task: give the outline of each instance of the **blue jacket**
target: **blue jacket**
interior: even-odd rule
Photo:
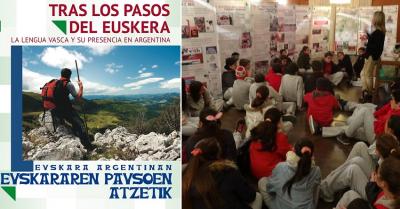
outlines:
[[[294,176],[297,167],[290,166],[288,162],[281,162],[276,166],[272,172],[272,175],[268,179],[267,188],[267,192],[274,194],[272,200],[270,204],[270,209],[315,209],[317,201],[314,198],[317,189],[321,181],[321,174],[319,166],[313,166],[308,176],[307,176],[300,181],[292,185],[291,192],[291,199],[289,196],[287,190],[285,193],[282,189],[286,182]]]

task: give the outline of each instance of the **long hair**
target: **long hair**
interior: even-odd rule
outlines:
[[[376,141],[376,149],[379,153],[383,159],[385,159],[390,156],[391,152],[396,151],[400,151],[399,142],[394,136],[387,134],[383,134],[379,136]]]
[[[187,209],[191,209],[193,204],[192,190],[195,190],[200,197],[207,209],[218,208],[221,204],[221,200],[219,195],[217,189],[211,170],[209,169],[209,165],[213,162],[219,160],[221,157],[221,148],[218,142],[215,138],[205,138],[198,143],[195,148],[197,152],[193,156],[189,161],[187,166],[183,172],[182,181],[182,194],[183,208]]]
[[[373,16],[373,24],[375,27],[377,29],[383,32],[384,33],[386,33],[385,20],[385,16],[384,12],[380,11],[376,11]]]
[[[400,207],[400,183],[399,179],[400,173],[400,153],[398,150],[391,152],[390,156],[386,159],[384,160],[380,166],[378,171],[379,173],[378,177],[382,180],[388,185],[388,189],[395,197],[395,199],[393,203],[393,208],[399,209]]]
[[[268,87],[264,86],[261,86],[257,88],[256,92],[256,96],[253,100],[251,104],[252,107],[255,108],[259,107],[267,100],[269,95],[269,91]]]
[[[400,116],[396,115],[392,115],[388,121],[388,127],[392,130],[393,134],[397,139],[398,140],[400,141]]]
[[[190,94],[190,96],[193,100],[194,102],[198,102],[200,100],[201,96],[201,89],[203,85],[200,81],[192,81],[190,84],[189,90]]]
[[[314,146],[312,142],[310,140],[306,139],[302,139],[302,140],[296,143],[294,147],[294,152],[295,150],[296,155],[300,157],[300,159],[298,162],[296,171],[294,176],[285,183],[283,187],[283,191],[287,191],[289,195],[290,198],[291,196],[291,191],[293,184],[300,181],[310,173],[312,165],[312,158],[314,151]]]
[[[279,110],[275,108],[270,108],[272,109],[267,110],[264,116],[265,120],[261,122],[254,128],[250,131],[251,135],[251,140],[256,141],[256,140],[260,140],[262,147],[259,151],[268,151],[270,152],[276,150],[276,137],[278,129],[278,123],[279,123],[282,116],[282,114]]]
[[[200,112],[199,119],[202,124],[202,127],[198,128],[194,135],[196,136],[196,138],[200,140],[204,138],[208,138],[213,137],[217,139],[222,149],[222,154],[225,155],[225,148],[227,144],[224,139],[223,133],[221,130],[221,122],[218,118],[218,120],[207,120],[207,116],[214,116],[218,114],[218,112],[210,108],[205,108]]]

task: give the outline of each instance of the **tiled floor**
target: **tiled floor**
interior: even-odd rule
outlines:
[[[305,111],[297,113],[297,122],[293,130],[289,134],[289,140],[292,144],[297,140],[303,137],[308,137],[314,142],[315,148],[315,159],[316,163],[321,169],[322,175],[323,177],[327,176],[330,172],[341,164],[345,161],[350,151],[352,146],[345,146],[337,142],[335,138],[323,138],[320,136],[310,136],[306,122]],[[222,124],[223,128],[233,131],[235,127],[236,123],[240,118],[244,118],[246,112],[240,112],[231,107],[224,115],[222,119]],[[352,101],[356,101],[361,91],[357,88],[352,88],[350,89],[337,89],[335,94],[339,94],[344,99]],[[350,113],[338,112],[335,115],[335,121],[341,122],[345,121],[349,114]],[[331,209],[335,205],[325,203],[322,201],[319,202],[318,209]]]

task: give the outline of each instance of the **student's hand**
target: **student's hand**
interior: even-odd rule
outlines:
[[[372,182],[376,182],[377,176],[376,170],[375,172],[374,170],[371,174],[370,181]]]
[[[78,84],[78,86],[81,88],[83,88],[82,80],[81,82],[79,79]]]

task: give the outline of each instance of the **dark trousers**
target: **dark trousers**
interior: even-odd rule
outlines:
[[[56,109],[52,111],[55,115],[57,117],[62,121],[64,120],[71,124],[72,126],[72,130],[74,134],[75,135],[80,138],[80,141],[85,148],[91,147],[91,143],[87,134],[84,122],[80,117],[77,112],[73,109],[69,110],[64,110]]]

